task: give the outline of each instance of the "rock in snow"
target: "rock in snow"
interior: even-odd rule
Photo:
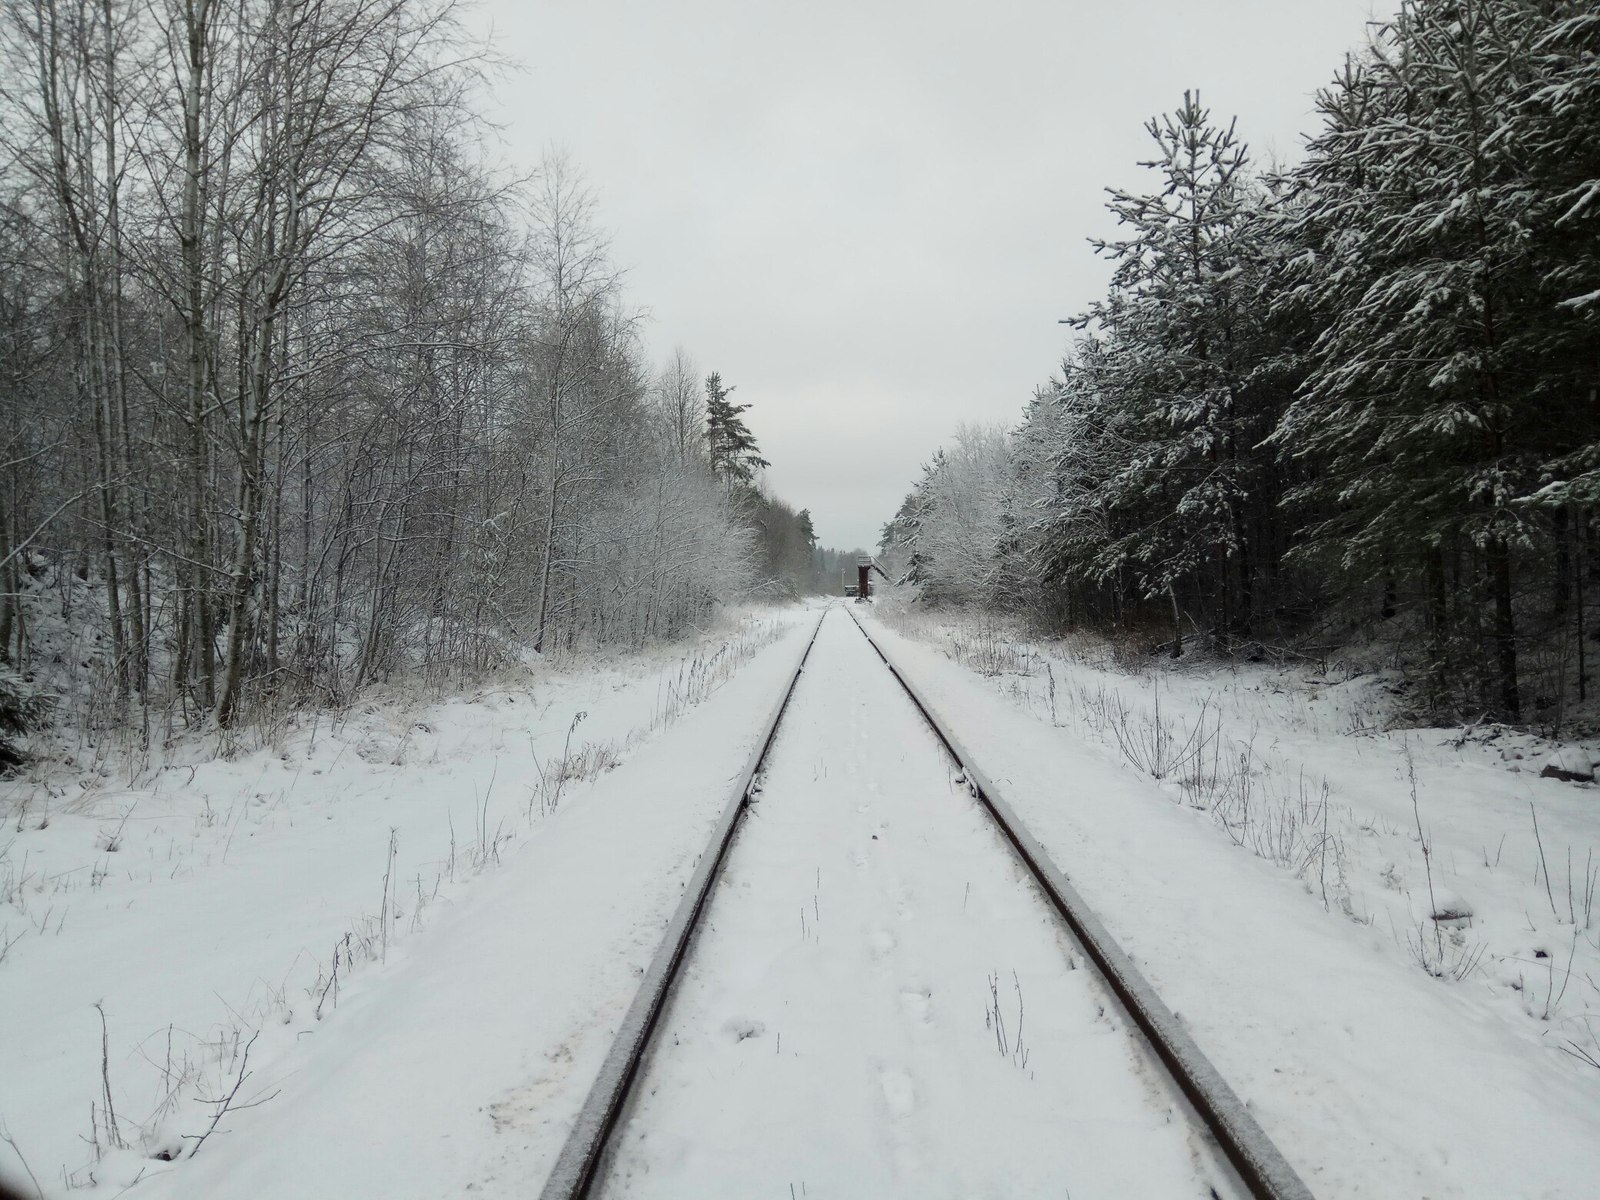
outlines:
[[[1594,754],[1581,746],[1569,745],[1556,750],[1547,758],[1540,772],[1541,777],[1572,781],[1593,781],[1595,777]]]

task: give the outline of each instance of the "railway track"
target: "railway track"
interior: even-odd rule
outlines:
[[[544,1200],[652,1190],[651,1153],[669,1160],[695,1196],[750,1195],[749,1163],[785,1157],[768,1141],[802,1144],[769,1172],[805,1194],[808,1155],[825,1153],[797,1131],[824,1105],[810,1139],[875,1139],[854,1148],[864,1160],[893,1140],[875,1183],[871,1164],[853,1167],[848,1195],[877,1195],[916,1175],[930,1139],[905,1126],[924,1091],[941,1150],[963,1161],[988,1154],[987,1140],[963,1151],[960,1136],[992,1106],[997,1140],[1042,1111],[1041,1163],[972,1163],[970,1170],[989,1195],[1000,1174],[1038,1186],[1072,1174],[1100,1194],[1310,1200],[1310,1191],[933,708],[847,607],[854,630],[825,610],[765,724],[543,1191]],[[953,1026],[935,1046],[929,1007],[965,990],[978,960],[1005,952],[1032,966],[1012,970],[1014,1014],[998,970],[989,974],[981,1042],[998,1062],[940,1063],[956,1037],[969,1056],[976,1028]],[[771,912],[744,901],[752,889],[797,888],[812,868],[796,859],[801,843],[846,871],[836,888],[852,903],[843,935],[823,921],[821,865],[795,928],[774,932]],[[771,1113],[740,1135],[747,1142],[716,1158],[705,1154],[707,1090],[735,1114]],[[734,995],[793,1022],[788,1060],[781,1031],[743,1014],[716,1024]],[[687,1011],[671,1040],[702,1048],[699,1068],[678,1067],[663,1034]],[[854,1088],[870,1059],[883,1094],[852,1109]],[[844,1025],[824,1028],[816,1015],[859,986]],[[985,1103],[952,1088],[946,1076],[988,1081]],[[741,825],[756,807],[762,811],[746,850],[733,854]],[[901,1011],[873,1011],[869,994],[897,992]],[[973,854],[974,843],[985,837],[1011,854]],[[940,920],[917,921],[918,906],[949,909]],[[949,874],[951,863],[969,877],[963,895]],[[772,1059],[753,1059],[751,1046],[771,1043]],[[850,696],[829,694],[827,683],[851,683]],[[784,726],[801,693],[799,728]],[[801,683],[819,657],[824,677]],[[927,1062],[920,1082],[902,1067]],[[841,1194],[814,1174],[819,1194]],[[1045,995],[1024,1010],[1024,973],[1030,996]],[[975,877],[981,901],[968,912]],[[894,984],[895,969],[918,982]],[[905,756],[890,768],[891,746]]]

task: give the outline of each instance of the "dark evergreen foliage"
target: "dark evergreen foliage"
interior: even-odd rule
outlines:
[[[706,404],[709,456],[713,473],[731,489],[738,484],[750,484],[756,471],[770,465],[760,454],[756,440],[741,417],[751,406],[733,404],[729,397],[735,388],[723,386],[719,373],[713,372],[706,379]]]
[[[25,761],[17,740],[45,723],[54,705],[54,697],[27,680],[0,661],[0,774],[9,773]]]
[[[1316,98],[1321,121],[1299,166],[1271,178],[1254,177],[1231,125],[1213,122],[1195,94],[1147,127],[1157,147],[1150,191],[1110,193],[1121,237],[1095,246],[1114,263],[1110,292],[1077,321],[1082,331],[1060,375],[1035,397],[1010,439],[997,529],[984,529],[991,603],[1024,603],[1053,620],[1125,625],[1159,621],[1174,655],[1196,631],[1223,649],[1280,637],[1337,641],[1363,628],[1391,638],[1421,682],[1427,711],[1558,722],[1569,693],[1586,696],[1587,595],[1600,467],[1600,14],[1581,0],[1409,0]],[[885,545],[908,552],[912,581],[948,578],[948,565],[929,561],[942,463],[936,458],[885,531]]]

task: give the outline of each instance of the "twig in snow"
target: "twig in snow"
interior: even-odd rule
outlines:
[[[230,1111],[242,1111],[266,1103],[277,1096],[279,1091],[245,1105],[235,1105],[234,1102],[250,1073],[247,1068],[249,1052],[259,1034],[259,1030],[254,1032],[244,1047],[237,1076],[231,1089],[227,1095],[218,1099],[208,1100],[198,1097],[199,1102],[215,1105],[217,1109],[207,1130],[196,1138],[187,1157],[193,1158],[205,1141],[216,1129],[223,1116]],[[194,1135],[183,1135],[190,1138]]]
[[[1569,842],[1567,849],[1566,879],[1567,883],[1567,897],[1569,905],[1569,919],[1576,928],[1576,920],[1572,878],[1571,846]]]
[[[1574,928],[1572,944],[1561,990],[1555,997],[1553,1003],[1548,990],[1543,1019],[1548,1020],[1553,1009],[1558,1009],[1567,989],[1572,973],[1572,966],[1579,934]],[[1546,959],[1550,966],[1550,989],[1553,990],[1553,959]]]
[[[1014,1045],[1013,1061],[1021,1070],[1026,1068],[1029,1052],[1023,1045],[1023,1026],[1024,1012],[1023,997],[1018,974],[1014,968],[1013,973],[1014,985],[1018,1003],[1018,1014]]]
[[[44,1200],[43,1190],[24,1155],[4,1122],[0,1120],[0,1140],[9,1146],[19,1161],[32,1184],[38,1200]]]
[[[1584,928],[1589,929],[1592,924],[1592,916],[1597,882],[1600,882],[1600,868],[1596,868],[1593,864],[1594,853],[1592,847],[1588,853],[1585,868],[1584,897],[1583,902],[1585,911]]]
[[[491,849],[489,841],[487,822],[487,814],[498,771],[498,754],[494,760],[491,776],[484,794],[478,816],[479,851],[478,856],[480,868],[487,865]]]
[[[104,1109],[109,1143],[116,1148],[125,1148],[125,1143],[121,1137],[113,1104],[112,1091],[109,1076],[109,1050],[107,1021],[101,1002],[97,1001],[94,1006],[99,1014],[102,1031],[102,1078]]]
[[[549,808],[553,811],[558,805],[569,770],[570,758],[570,743],[572,735],[579,723],[587,717],[587,710],[581,710],[576,712],[569,726],[564,744],[562,760],[555,772],[555,793],[550,802]]]
[[[998,971],[988,977],[991,1007],[988,1016],[996,1037],[997,1049],[1002,1056],[1009,1056],[1011,1051],[1010,1042],[1004,1027],[1002,1010],[998,1000]]]
[[[102,830],[101,836],[104,840],[103,849],[108,853],[114,853],[120,849],[124,829],[137,804],[128,807],[124,812],[119,823],[114,832],[107,834]]]
[[[314,1011],[314,1019],[320,1021],[323,1005],[327,998],[330,987],[334,994],[334,1006],[337,1007],[338,999],[337,985],[340,948],[340,943],[336,940],[334,947],[331,974],[328,982],[323,989]]]
[[[1565,1052],[1590,1066],[1600,1069],[1600,1060],[1576,1043],[1570,1041],[1559,1048]]]
[[[1430,901],[1429,916],[1435,933],[1438,970],[1441,975],[1444,970],[1443,936],[1438,919],[1439,912],[1434,892],[1431,870],[1431,850],[1422,827],[1413,757],[1409,740],[1403,742],[1403,753],[1407,769],[1414,814],[1424,861]]]
[[[1559,916],[1554,900],[1550,882],[1550,878],[1537,820],[1536,810],[1531,799],[1529,802],[1540,859],[1544,874],[1547,892],[1547,897],[1551,906],[1553,915]]]
[[[386,869],[383,881],[383,896],[380,910],[381,942],[381,961],[386,962],[389,917],[391,909],[390,896],[392,871],[397,850],[397,828],[391,827],[389,833],[389,839]]]

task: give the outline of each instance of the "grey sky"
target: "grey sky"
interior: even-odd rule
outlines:
[[[1060,359],[1067,332],[1055,323],[1102,293],[1109,273],[1084,239],[1112,231],[1102,188],[1140,185],[1149,144],[1141,123],[1197,86],[1216,117],[1235,115],[1257,159],[1292,158],[1311,123],[1311,96],[1363,36],[1369,0],[1157,0],[953,3],[553,0],[487,0],[473,19],[495,25],[495,49],[526,68],[497,87],[510,158],[531,166],[546,146],[564,147],[595,188],[634,302],[652,310],[647,339],[658,362],[678,344],[733,385],[772,468],[768,482],[787,502],[812,509],[824,545],[869,547],[926,459],[961,421],[1010,421]]]

